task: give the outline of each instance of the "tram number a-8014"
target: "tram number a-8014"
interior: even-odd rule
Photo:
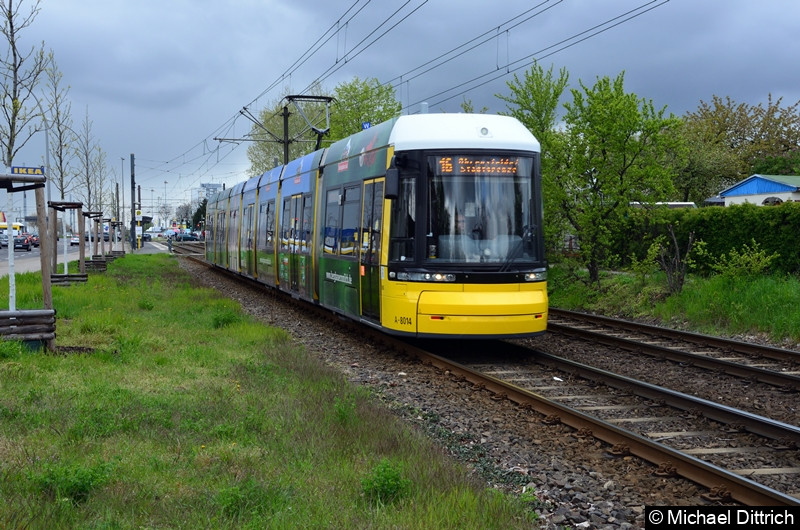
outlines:
[[[413,325],[413,320],[411,317],[399,316],[395,316],[395,320],[394,318],[395,323],[400,325],[409,326]]]

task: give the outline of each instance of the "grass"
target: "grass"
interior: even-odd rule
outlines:
[[[587,310],[630,318],[656,319],[668,325],[717,335],[759,334],[777,343],[786,343],[788,348],[800,343],[800,279],[793,277],[779,277],[764,275],[737,278],[719,275],[708,277],[689,276],[681,293],[668,296],[665,278],[659,272],[646,277],[623,273],[607,274],[601,279],[602,290],[590,288],[568,276],[563,268],[555,266],[550,269],[549,278],[550,304],[555,307]]]
[[[88,284],[54,288],[59,354],[31,351],[17,342],[0,341],[0,528],[529,528],[536,525],[531,499],[506,495],[490,488],[382,406],[365,389],[348,385],[343,377],[297,345],[282,330],[266,327],[243,314],[235,303],[195,284],[179,267],[173,255],[128,255],[113,262],[106,273],[91,274]],[[40,276],[30,273],[17,276],[18,308],[41,308]],[[7,296],[8,280],[0,284],[0,296]]]

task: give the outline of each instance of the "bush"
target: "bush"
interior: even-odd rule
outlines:
[[[771,263],[779,257],[778,253],[774,253],[768,256],[765,250],[761,249],[759,244],[753,239],[751,245],[743,244],[741,252],[736,249],[731,249],[728,253],[716,258],[711,258],[711,267],[717,274],[731,278],[747,278],[761,275],[768,271]]]
[[[85,501],[91,492],[105,483],[110,478],[113,466],[107,462],[102,462],[90,467],[78,464],[74,465],[45,464],[43,472],[32,477],[33,481],[37,484],[40,490],[56,499],[67,499],[76,504]]]
[[[364,494],[367,499],[378,504],[385,504],[401,498],[410,492],[411,481],[402,477],[402,471],[400,467],[394,465],[384,458],[373,471],[370,476],[362,480],[362,489]]]

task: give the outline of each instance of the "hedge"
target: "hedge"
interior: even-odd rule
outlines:
[[[682,253],[686,251],[689,233],[694,232],[696,240],[704,240],[708,253],[712,256],[719,257],[733,249],[741,250],[744,244],[751,245],[754,240],[767,255],[776,253],[780,256],[772,263],[772,273],[800,274],[800,203],[784,203],[777,206],[759,206],[748,204],[725,207],[708,207],[696,209],[676,209],[658,208],[653,210],[633,209],[624,220],[612,252],[619,256],[622,266],[630,264],[630,256],[634,255],[639,260],[644,259],[649,247],[658,235],[668,235],[667,226],[673,225]],[[708,271],[708,264],[701,264],[700,271]]]

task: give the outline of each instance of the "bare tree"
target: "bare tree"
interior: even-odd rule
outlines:
[[[5,55],[0,62],[0,75],[2,75],[3,121],[0,125],[0,139],[3,161],[6,166],[12,166],[15,155],[22,149],[32,136],[41,130],[42,124],[38,119],[45,110],[40,108],[34,94],[34,90],[47,66],[50,56],[45,54],[43,42],[39,48],[33,47],[26,54],[19,49],[19,35],[25,29],[31,26],[40,10],[40,1],[36,0],[26,15],[22,11],[22,0],[3,0],[0,9],[3,18],[2,33],[9,45]],[[29,108],[31,103],[36,108],[32,112]]]
[[[170,217],[172,216],[173,210],[171,206],[170,206],[165,202],[160,204],[157,210],[159,217],[162,221],[162,228],[169,228]]]
[[[46,71],[47,76],[46,85],[46,96],[50,109],[50,164],[48,179],[56,185],[61,201],[65,199],[76,177],[73,163],[75,156],[75,134],[72,128],[71,104],[67,97],[69,87],[64,88],[61,84],[63,75],[59,70],[53,59]]]
[[[192,216],[194,209],[191,203],[180,204],[176,209],[176,219],[179,225],[185,220],[191,227]]]
[[[80,183],[75,191],[89,211],[101,211],[101,188],[98,184],[96,161],[97,153],[102,152],[92,133],[92,126],[87,109],[85,116],[80,128],[76,133],[76,144],[75,153],[78,167],[77,176]]]

